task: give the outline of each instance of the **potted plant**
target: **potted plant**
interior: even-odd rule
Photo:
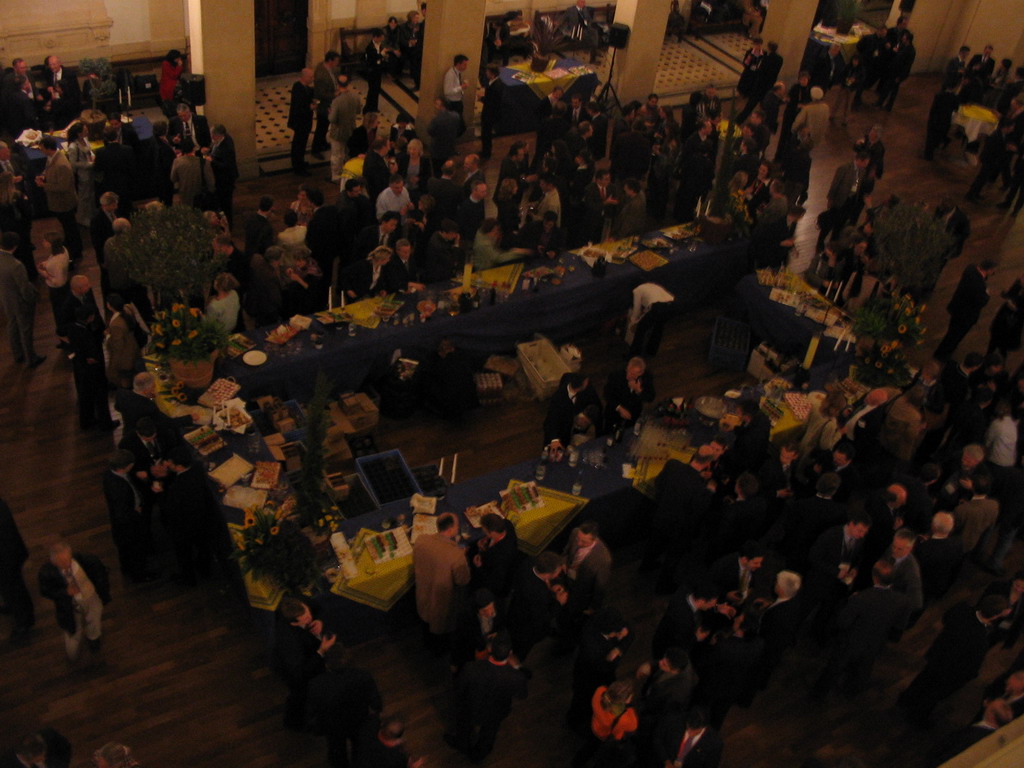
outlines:
[[[228,334],[218,322],[205,317],[199,309],[175,302],[169,310],[158,310],[154,316],[154,321],[150,328],[152,345],[157,354],[166,358],[175,377],[187,387],[194,389],[203,389],[209,386],[213,378],[214,366],[219,353],[227,344]]]
[[[275,585],[289,592],[300,593],[307,592],[319,576],[315,566],[314,551],[309,541],[288,517],[290,511],[286,505],[267,504],[245,510],[244,526],[235,536],[235,549],[231,556],[237,560],[244,575],[256,581],[269,585]]]
[[[167,306],[171,303],[188,303],[190,297],[205,299],[215,276],[224,270],[227,259],[212,250],[212,234],[200,211],[185,205],[141,210],[133,216],[131,229],[119,236],[119,250],[124,256],[129,276],[136,282],[149,287],[158,306]]]
[[[567,50],[572,41],[538,11],[535,14],[530,36],[530,42],[532,47],[531,70],[535,72],[543,72],[548,69],[554,56],[562,54]]]
[[[742,188],[736,189],[733,181],[735,162],[740,152],[742,130],[734,120],[736,100],[732,99],[729,117],[718,124],[719,152],[713,184],[706,203],[697,210],[697,220],[701,239],[710,244],[717,244],[727,240],[739,231],[749,235],[750,221],[743,196]]]
[[[942,270],[953,241],[945,229],[943,221],[921,206],[905,203],[896,203],[885,208],[874,218],[873,232],[878,262],[881,272],[892,280],[901,290],[917,297],[923,296],[933,288]]]
[[[849,34],[856,20],[858,12],[860,11],[860,0],[835,0],[836,30],[838,34]]]
[[[298,480],[295,486],[298,518],[301,525],[310,529],[314,537],[323,537],[336,530],[342,517],[336,506],[326,506],[323,477],[324,463],[324,441],[327,434],[328,408],[331,386],[323,371],[318,371],[313,394],[307,406],[303,458]]]
[[[103,128],[106,122],[106,114],[98,108],[98,102],[114,97],[117,92],[117,88],[110,62],[106,57],[80,59],[78,70],[86,79],[85,88],[85,96],[91,100],[91,108],[83,111],[80,116],[87,129],[90,140],[97,141],[102,139]]]

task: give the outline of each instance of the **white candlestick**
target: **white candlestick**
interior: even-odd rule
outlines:
[[[443,456],[439,462],[438,471],[438,476],[443,478],[444,470],[445,460]]]
[[[456,480],[456,475],[458,458],[459,454],[455,453],[453,457],[451,476],[450,484],[454,485]]]
[[[837,336],[835,344],[833,350],[835,352],[838,350],[839,346],[843,340],[845,333],[845,329]]]

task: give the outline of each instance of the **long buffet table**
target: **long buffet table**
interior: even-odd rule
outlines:
[[[564,254],[561,259],[568,269],[558,286],[544,280],[536,291],[523,291],[520,285],[505,301],[452,317],[436,314],[427,321],[404,325],[383,324],[373,329],[358,327],[352,337],[343,328],[323,327],[314,319],[311,329],[325,334],[322,349],[315,349],[308,333],[302,333],[283,348],[266,341],[267,327],[247,334],[257,347],[267,353],[269,360],[255,368],[235,358],[218,361],[218,375],[234,378],[242,387],[243,397],[271,393],[303,400],[311,394],[317,371],[322,369],[338,390],[358,390],[366,379],[384,374],[391,362],[393,350],[400,349],[406,358],[435,349],[441,338],[448,337],[459,347],[474,354],[506,353],[538,332],[559,343],[598,327],[612,313],[625,310],[631,301],[631,288],[647,280],[657,282],[675,295],[677,308],[683,310],[699,305],[710,296],[730,290],[746,270],[746,240],[718,245],[696,244],[694,251],[682,245],[663,252],[667,264],[647,272],[630,263],[608,265],[606,277],[596,279],[578,255]],[[411,314],[423,294],[411,294],[398,316]],[[437,295],[452,285],[429,285],[425,293]]]

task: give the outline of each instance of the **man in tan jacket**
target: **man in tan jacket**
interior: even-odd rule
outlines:
[[[41,141],[40,148],[47,158],[44,173],[36,176],[36,185],[44,189],[48,207],[61,224],[64,232],[64,241],[69,253],[72,264],[78,263],[82,256],[82,242],[76,218],[78,200],[73,169],[66,155],[52,137],[46,136]]]
[[[427,641],[438,653],[443,652],[446,636],[454,630],[462,588],[470,582],[470,570],[464,552],[458,547],[459,526],[456,517],[449,513],[439,516],[437,523],[438,533],[418,536],[413,548],[413,559],[417,610],[420,617],[427,625]]]
[[[806,126],[813,142],[812,147],[817,147],[823,142],[829,125],[830,108],[824,100],[824,92],[819,86],[813,86],[810,91],[812,102],[802,106],[793,123],[792,132],[798,136],[802,127]]]

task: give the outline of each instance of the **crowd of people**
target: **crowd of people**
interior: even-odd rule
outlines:
[[[482,519],[483,538],[463,551],[454,517],[440,515],[437,533],[419,537],[414,548],[416,603],[428,646],[452,667],[456,705],[446,743],[478,762],[492,751],[515,700],[527,698],[533,648],[550,637],[554,653],[575,654],[565,725],[585,737],[574,765],[716,767],[726,746],[721,731],[732,707],[751,707],[804,634],[824,648],[824,662],[809,695],[824,705],[834,688],[856,696],[870,684],[874,662],[922,613],[978,568],[996,577],[982,593],[947,610],[923,668],[896,702],[912,724],[926,726],[936,706],[976,678],[992,646],[1015,647],[1024,628],[1024,574],[1004,571],[1024,519],[1019,423],[1024,413],[1024,370],[1007,371],[1006,356],[1021,346],[1020,281],[1005,294],[986,351],[956,352],[989,300],[986,284],[995,262],[966,266],[949,309],[948,333],[906,391],[876,389],[852,407],[833,389],[811,415],[802,441],[773,447],[768,419],[755,402],[742,402],[738,428],[712,436],[688,463],[670,461],[658,480],[641,570],[655,592],[672,595],[643,664],[622,666],[636,632],[607,594],[614,560],[597,524],[583,520],[560,551],[521,558],[513,525],[495,515]],[[143,153],[131,126],[111,118],[97,151],[72,127],[66,149],[45,138],[46,172],[32,180],[17,145],[0,143],[0,289],[16,361],[35,367],[46,359],[32,346],[38,275],[47,287],[61,347],[72,357],[81,428],[114,430],[107,390],[114,384],[124,434],[101,479],[121,571],[135,584],[152,580],[152,515],[157,511],[174,550],[177,582],[192,587],[223,558],[212,532],[215,516],[202,468],[178,438],[181,427],[155,408],[151,375],[135,373],[151,310],[144,286],[132,283],[118,260],[118,235],[130,228],[142,162],[158,184],[160,202],[207,209],[212,246],[228,263],[207,300],[207,312],[230,331],[324,308],[335,289],[351,300],[382,293],[411,292],[455,276],[468,258],[480,269],[519,259],[555,257],[565,249],[694,219],[713,182],[723,103],[710,83],[677,112],[653,94],[610,116],[601,104],[555,90],[539,103],[536,137],[512,142],[490,190],[483,172],[502,113],[499,71],[487,66],[478,95],[484,100],[482,151],[458,154],[467,56],[455,56],[429,126],[402,114],[386,132],[377,111],[381,75],[408,72],[418,81],[423,19],[416,11],[371,35],[366,101],[356,94],[331,51],[292,88],[293,171],[305,177],[308,138],[315,156],[328,151],[337,200],[304,182],[275,232],[276,201],[266,195],[245,222],[242,248],[231,237],[236,164],[230,135],[167,95],[164,107],[174,118],[154,125],[156,153]],[[914,60],[913,35],[904,20],[863,39],[848,62],[835,46],[787,89],[776,45],[752,37],[739,85],[742,144],[730,188],[750,226],[750,266],[784,266],[808,195],[813,150],[852,110],[891,109]],[[372,675],[352,665],[314,600],[286,597],[276,613],[273,666],[286,682],[285,724],[325,736],[331,766],[418,766],[404,746],[405,721],[388,711]],[[562,379],[543,423],[544,461],[562,461],[582,439],[629,429],[654,397],[654,382],[641,355],[653,356],[675,297],[648,282],[635,289],[628,330],[632,358],[609,378],[601,397],[583,374]],[[927,122],[925,158],[949,142],[950,117],[961,102],[989,102],[1001,114],[1000,126],[985,142],[969,202],[999,177],[1008,189],[1001,207],[1020,210],[1024,72],[986,50],[972,58],[966,48],[950,61]],[[820,221],[818,269],[845,285],[847,307],[885,287],[873,252],[874,186],[886,171],[883,129],[875,124],[835,172]],[[105,564],[60,542],[38,574],[41,595],[53,601],[69,661],[101,651],[103,606],[111,599]],[[58,57],[46,59],[53,84],[37,95],[20,59],[2,81],[2,124],[12,138],[27,127],[59,125],[75,93]],[[1023,653],[986,690],[978,720],[935,744],[935,765],[1024,713]],[[36,616],[20,573],[28,554],[3,504],[4,602],[14,616],[14,639],[26,639]],[[54,731],[26,737],[11,765],[68,765],[71,747]],[[46,234],[44,253],[32,253],[30,183],[42,187],[60,228]],[[954,239],[947,259],[958,258],[971,231],[968,217],[948,194],[934,210]],[[102,274],[103,312],[84,273],[80,225],[87,225]],[[99,767],[136,765],[127,746],[108,743],[93,756]],[[166,78],[180,78],[183,58],[173,50],[164,65]],[[342,175],[347,159],[361,156],[361,176]]]

